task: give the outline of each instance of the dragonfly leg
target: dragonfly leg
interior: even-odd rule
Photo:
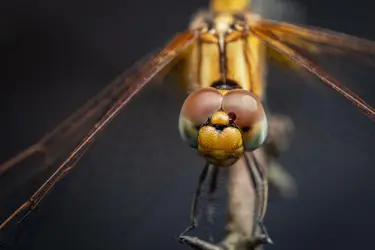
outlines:
[[[269,235],[265,226],[262,221],[259,221],[258,224],[260,228],[260,235],[256,237],[255,236],[254,245],[256,246],[264,244],[273,244],[273,242]]]
[[[268,171],[268,180],[279,196],[285,198],[293,198],[297,196],[298,192],[298,186],[296,181],[294,177],[277,161],[273,159],[271,159],[269,164]]]
[[[252,162],[245,154],[245,159],[246,165],[250,175],[255,193],[255,205],[254,210],[255,222],[253,226],[253,232],[256,233],[260,228],[260,234],[254,237],[252,241],[252,245],[257,246],[263,244],[272,244],[273,242],[270,237],[263,223],[263,219],[267,205],[268,199],[268,184],[266,176],[264,174],[264,170],[258,161],[253,151],[251,154]]]
[[[207,177],[209,168],[209,164],[207,162],[199,178],[198,186],[194,195],[190,214],[190,226],[189,226],[180,234],[179,239],[180,243],[184,243],[184,241],[185,241],[183,236],[187,234],[189,232],[197,227],[198,225],[197,217],[198,217],[198,209],[197,203],[198,199],[201,195],[203,184]]]
[[[218,246],[200,239],[196,237],[186,236],[182,236],[186,244],[197,250],[221,250],[228,249],[221,246]]]
[[[287,198],[292,198],[297,196],[298,190],[298,186],[295,179],[293,177],[277,160],[280,154],[288,149],[292,138],[294,134],[295,127],[293,122],[288,116],[282,115],[271,115],[269,118],[269,126],[268,137],[264,147],[269,162],[268,167],[267,175],[269,183],[275,190],[280,197]]]
[[[215,194],[218,186],[218,182],[219,168],[214,168],[213,170],[211,179],[210,184],[208,196],[207,213],[207,219],[210,227],[209,230],[209,242],[213,243],[214,239],[214,231],[213,233],[215,214],[216,209],[215,198]]]

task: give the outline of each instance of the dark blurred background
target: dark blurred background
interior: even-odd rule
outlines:
[[[140,93],[128,107],[106,130],[73,172],[57,186],[38,211],[26,223],[13,249],[99,249],[188,249],[177,242],[178,235],[187,225],[191,200],[203,162],[192,150],[185,146],[179,136],[177,124],[179,111],[185,96],[172,83],[167,89],[151,85]],[[185,29],[195,11],[207,7],[208,2],[200,0],[141,0],[137,1],[119,0],[95,1],[48,0],[30,1],[1,1],[0,8],[0,90],[1,110],[0,137],[1,141],[0,162],[37,141],[106,85],[116,76],[146,54],[162,45],[177,32]],[[269,95],[270,105],[274,112],[290,115],[296,124],[296,135],[289,151],[282,156],[281,162],[297,179],[299,186],[299,197],[292,200],[272,200],[266,216],[266,224],[275,244],[266,248],[275,250],[314,249],[372,249],[375,219],[373,212],[375,208],[374,182],[375,172],[374,147],[375,131],[372,123],[346,101],[318,82],[307,84],[291,72],[270,69]],[[298,2],[304,8],[304,18],[298,17],[297,21],[375,40],[373,2],[369,0],[324,1],[302,0]],[[348,82],[362,96],[374,106],[375,90],[369,69],[367,73],[349,72],[356,64],[351,62],[345,65],[339,60],[326,63],[329,67]],[[13,178],[5,188],[11,189],[18,184]],[[294,19],[285,12],[280,19]],[[5,207],[11,200],[1,200]],[[278,8],[270,2],[268,8]]]

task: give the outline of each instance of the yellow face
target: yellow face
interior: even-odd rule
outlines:
[[[268,128],[266,116],[262,106],[258,99],[248,91],[240,89],[222,91],[212,88],[204,88],[194,92],[188,96],[182,107],[179,120],[179,128],[182,139],[192,147],[196,149],[200,155],[204,157],[211,163],[217,166],[229,166],[236,162],[242,155],[246,151],[254,150],[262,145],[266,138]]]

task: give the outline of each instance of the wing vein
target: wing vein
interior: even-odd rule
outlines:
[[[274,36],[269,31],[265,30],[260,27],[251,27],[250,29],[252,33],[267,45],[271,48],[286,56],[291,60],[301,66],[306,70],[319,79],[331,88],[348,100],[353,104],[368,117],[371,121],[375,123],[375,111],[372,107],[359,97],[352,91],[326,72],[321,68],[317,65],[305,57],[300,54],[284,43],[278,38]]]
[[[140,67],[136,74],[126,77],[122,79],[123,85],[130,81],[131,81],[131,85],[122,90],[122,94],[95,124],[88,134],[87,134],[69,155],[59,166],[56,170],[31,197],[31,198],[14,211],[0,226],[0,231],[6,227],[10,222],[23,213],[24,215],[20,221],[22,221],[31,211],[35,209],[56,184],[65,176],[69,173],[78,161],[84,154],[92,143],[98,133],[108,124],[143,87],[179,55],[193,42],[196,36],[194,32],[187,32],[177,34],[157,55],[153,57]]]

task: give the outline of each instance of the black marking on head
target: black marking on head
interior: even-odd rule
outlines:
[[[207,126],[211,126],[211,117],[210,117],[199,127]]]
[[[220,124],[215,124],[213,125],[212,125],[216,130],[223,131],[227,126],[228,125]]]
[[[237,118],[235,113],[234,112],[230,112],[228,113],[229,119],[230,122],[234,122],[236,119]]]
[[[249,127],[243,127],[242,130],[243,132],[247,132],[250,131],[251,128]]]

